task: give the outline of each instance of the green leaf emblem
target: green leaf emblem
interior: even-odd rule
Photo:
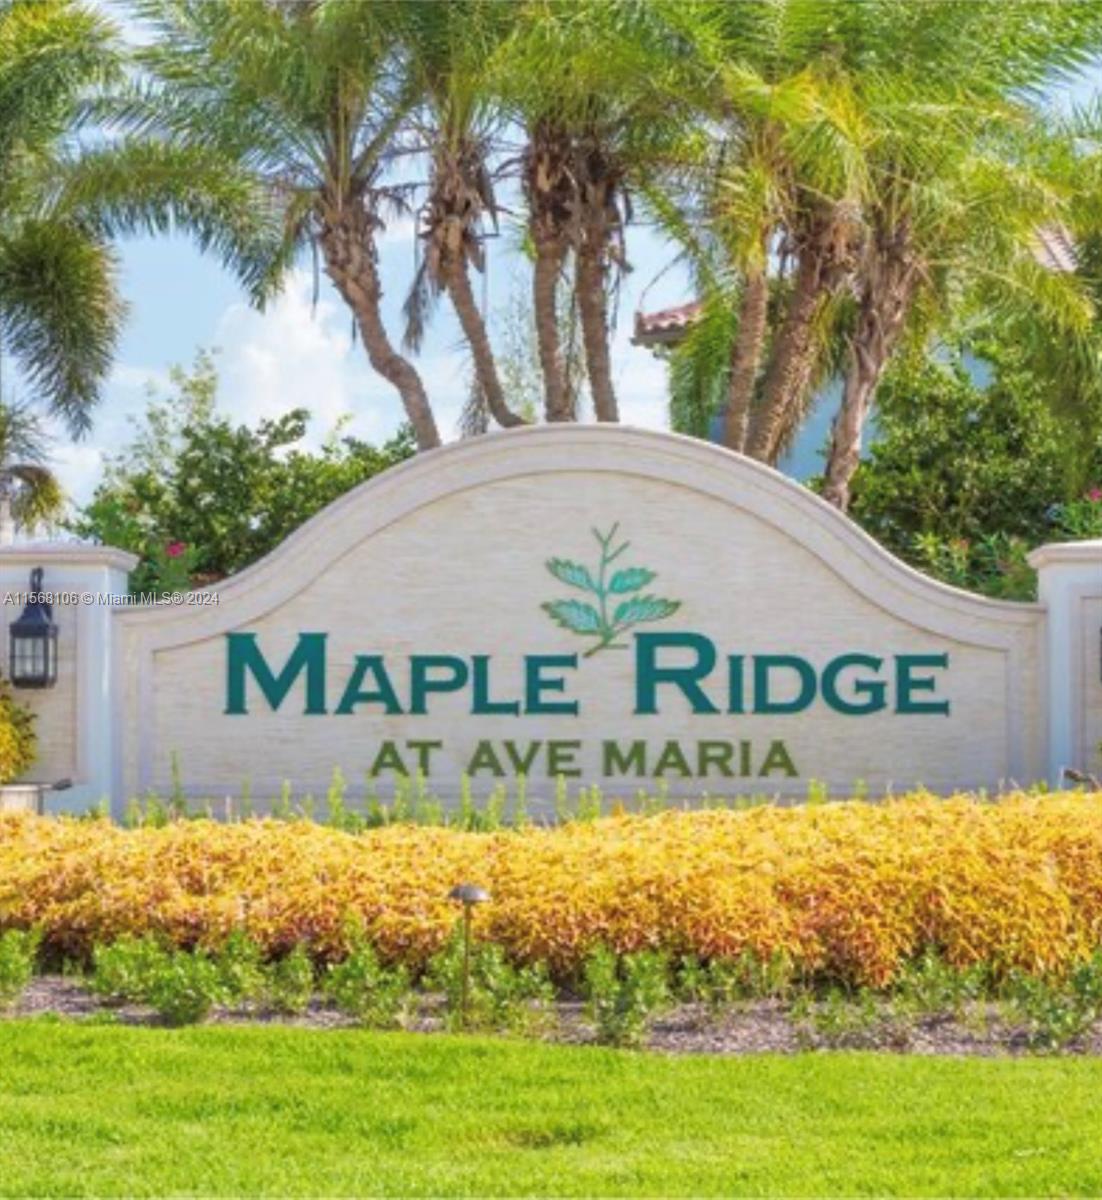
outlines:
[[[546,563],[547,568],[551,574],[562,582],[576,588],[591,592],[596,592],[597,588],[587,568],[581,565],[565,559],[553,558]]]
[[[680,602],[662,599],[651,596],[634,597],[618,605],[613,616],[614,623],[628,625],[659,620],[663,619],[673,614],[680,606]]]
[[[619,595],[636,591],[647,585],[656,577],[655,573],[645,568],[627,568],[615,572],[611,579],[608,589],[610,593]]]
[[[666,619],[680,608],[682,602],[638,593],[657,578],[656,573],[647,567],[621,567],[612,571],[612,564],[631,546],[627,541],[615,546],[618,523],[605,534],[594,528],[593,534],[600,547],[600,559],[595,573],[585,566],[569,559],[555,558],[546,561],[546,568],[555,579],[568,586],[590,593],[596,599],[594,604],[575,599],[547,601],[540,606],[557,625],[577,635],[597,639],[584,655],[589,657],[606,648],[624,648],[626,643],[616,639],[636,624]],[[611,599],[624,596],[610,613]]]
[[[557,624],[575,633],[582,634],[598,634],[601,630],[601,619],[597,610],[589,604],[576,600],[560,600],[546,603],[541,606]]]

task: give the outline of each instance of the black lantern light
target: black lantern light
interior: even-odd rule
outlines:
[[[57,644],[58,630],[52,619],[52,604],[45,600],[42,589],[43,571],[40,566],[32,570],[30,578],[30,594],[21,614],[9,627],[9,677],[14,687],[43,688],[53,686],[57,679]]]

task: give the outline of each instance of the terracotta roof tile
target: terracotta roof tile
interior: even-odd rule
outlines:
[[[679,340],[686,330],[700,315],[702,308],[701,302],[693,301],[682,305],[650,313],[636,312],[633,343],[639,345],[656,345]]]

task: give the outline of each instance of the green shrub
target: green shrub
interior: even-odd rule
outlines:
[[[471,947],[470,978],[466,1021],[462,1009],[463,971],[463,945],[461,928],[457,928],[445,949],[431,961],[426,976],[427,987],[444,993],[446,1001],[446,1023],[451,1029],[460,1027],[502,1030],[520,1033],[534,1033],[547,1026],[553,1017],[554,991],[544,964],[516,967],[508,960],[501,946],[481,942]]]
[[[244,931],[234,930],[217,957],[220,979],[228,999],[233,1002],[249,1004],[261,1000],[265,994],[266,976],[260,948]]]
[[[151,934],[140,938],[124,937],[109,945],[96,947],[93,954],[92,990],[107,1001],[118,1003],[149,1003],[170,1024],[192,1023],[203,1019],[214,1004],[230,999],[233,993],[225,978],[225,963],[215,961],[205,954],[180,951],[167,951]]]
[[[206,955],[198,952],[177,951],[166,957],[153,974],[148,989],[149,1001],[163,1019],[170,1024],[179,1025],[195,1023],[204,1019],[214,1005],[225,1001],[226,994],[218,964]]]
[[[264,1004],[271,1011],[295,1016],[305,1011],[313,995],[315,983],[313,964],[303,944],[297,944],[291,952],[270,965],[266,974],[264,993]]]
[[[354,945],[350,953],[342,962],[331,965],[324,979],[323,991],[340,1011],[371,1027],[390,1028],[403,1025],[410,1006],[411,996],[409,975],[405,968],[388,969],[380,964],[373,948],[364,941]]]
[[[95,947],[93,951],[93,971],[90,982],[92,990],[103,999],[116,1003],[143,1003],[149,1000],[152,981],[162,968],[168,957],[167,952],[151,934],[139,938],[125,936],[107,945]]]
[[[935,354],[898,355],[877,391],[877,431],[853,481],[850,515],[889,550],[944,581],[1004,599],[1033,599],[1036,577],[1023,556],[1027,549],[1047,541],[1092,536],[1091,530],[1102,528],[1102,505],[1091,499],[1102,476],[1102,445],[1095,430],[1073,429],[1052,403],[1053,387],[1036,368],[1036,358],[1006,326],[980,326],[970,331],[967,346],[939,345]],[[987,364],[977,372],[976,358]]]
[[[831,987],[821,1002],[815,1003],[808,1000],[805,1005],[797,1007],[797,1018],[803,1017],[814,1032],[818,1043],[837,1048],[862,1047],[877,1043],[890,1025],[890,1013],[882,1010],[875,994],[869,989],[862,988],[852,995],[839,988]],[[800,1030],[806,1040],[807,1029]]]
[[[793,972],[789,958],[778,953],[765,960],[747,951],[733,959],[714,959],[705,963],[695,956],[686,956],[679,960],[674,977],[674,989],[678,998],[686,1002],[706,1004],[715,1010],[751,999],[786,998],[791,991]]]
[[[710,992],[708,976],[708,965],[695,955],[685,955],[677,961],[674,971],[673,993],[677,1000],[684,1003],[707,1003],[710,999]]]
[[[1058,506],[1052,514],[1058,535],[1068,540],[1102,539],[1102,489],[1096,486],[1077,498]]]
[[[0,679],[0,785],[8,783],[25,773],[33,764],[37,756],[37,737],[35,729],[35,715],[27,708],[14,699],[9,684]]]
[[[7,930],[0,938],[0,1008],[9,1008],[18,1001],[33,975],[40,938],[40,934],[36,931]]]
[[[959,1017],[968,1004],[981,999],[987,994],[989,985],[988,972],[980,966],[964,969],[949,965],[935,952],[928,950],[916,960],[905,964],[893,988],[893,999],[900,1010],[908,1014],[940,1016],[950,1012]]]
[[[1060,1049],[1084,1035],[1102,1015],[1102,950],[1087,962],[1074,969],[1066,980],[1051,981],[1014,970],[1007,979],[1004,990],[1011,1012],[1024,1019],[1031,1046],[1052,1050]]]
[[[1102,1013],[1102,949],[1100,949],[1086,962],[1073,969],[1069,977],[1067,985],[1079,1004],[1086,1009],[1093,1010],[1097,1014]]]
[[[589,1014],[594,1023],[599,1041],[612,1045],[635,1046],[642,1043],[653,1020],[670,1003],[669,962],[665,955],[649,951],[636,952],[619,958],[607,947],[599,946],[588,955],[584,967],[584,982]]]
[[[413,454],[413,441],[408,426],[377,448],[356,438],[334,434],[317,453],[301,446],[311,415],[300,407],[251,427],[231,420],[216,404],[219,388],[217,363],[213,352],[200,350],[191,367],[170,367],[167,392],[151,397],[129,440],[121,446],[88,504],[77,515],[70,526],[77,535],[134,552],[142,559],[129,577],[132,593],[172,591],[237,572],[270,552],[310,516],[358,484]]]

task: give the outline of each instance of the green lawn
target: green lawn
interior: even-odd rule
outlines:
[[[1102,1194],[1102,1060],[949,1060],[842,1053],[733,1059],[677,1058],[496,1040],[265,1028],[136,1029],[33,1021],[0,1023],[0,1194],[47,1196],[128,1194],[453,1195],[548,1193],[560,1195],[925,1194]]]

